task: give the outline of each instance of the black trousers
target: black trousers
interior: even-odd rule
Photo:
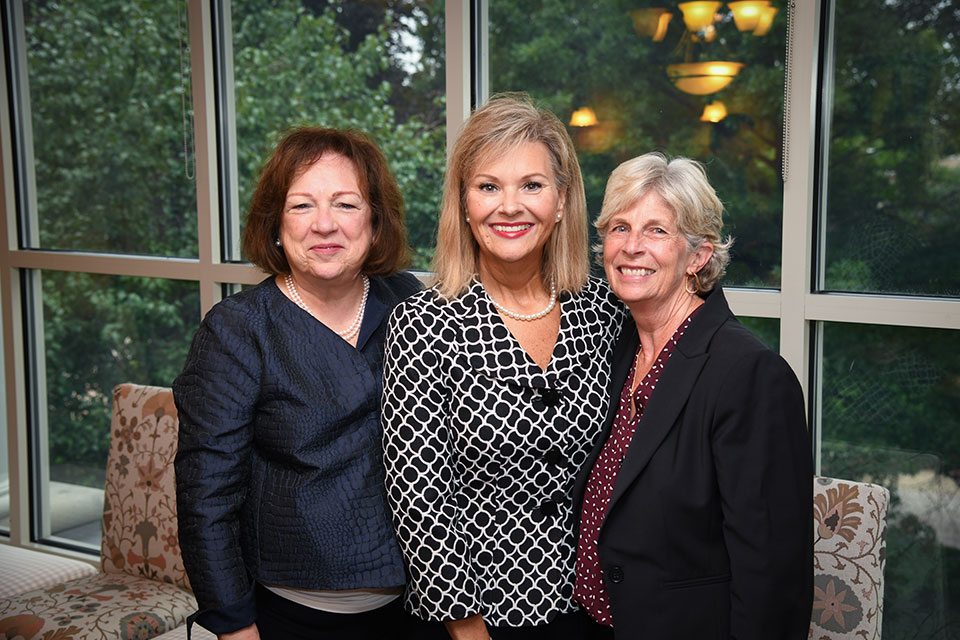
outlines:
[[[256,588],[257,612],[256,622],[261,640],[380,640],[405,637],[410,626],[418,623],[402,609],[402,598],[398,598],[384,606],[371,611],[353,614],[343,614],[322,611],[301,605],[279,596],[259,584]]]
[[[531,627],[487,627],[492,640],[614,640],[613,628],[597,624],[585,613],[579,610],[576,612],[559,615],[547,624]],[[450,640],[443,624],[438,622],[424,622],[417,626],[411,627],[408,637],[411,640]]]

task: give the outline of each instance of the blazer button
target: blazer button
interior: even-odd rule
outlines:
[[[561,451],[558,447],[553,447],[544,454],[544,459],[547,463],[555,466],[559,466],[563,461],[563,455]]]
[[[615,565],[610,567],[607,571],[607,577],[610,582],[615,583],[621,583],[624,578],[624,574],[622,568]]]
[[[547,406],[553,407],[558,405],[560,401],[560,395],[559,391],[552,389],[544,389],[542,393],[542,397],[543,403]]]

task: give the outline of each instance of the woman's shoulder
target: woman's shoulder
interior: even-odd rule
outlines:
[[[438,284],[418,290],[407,297],[398,305],[398,311],[407,315],[418,316],[426,315],[433,316],[455,313],[455,310],[460,303],[463,296],[456,298],[445,298],[440,294]]]
[[[417,276],[407,271],[401,271],[389,276],[371,278],[371,283],[378,283],[380,287],[389,292],[397,301],[401,301],[423,289],[423,285]]]
[[[574,298],[579,300],[584,304],[592,306],[615,319],[620,319],[625,312],[625,306],[616,296],[605,279],[591,275],[584,286],[577,292]]]
[[[712,362],[723,363],[726,371],[725,376],[732,376],[743,371],[764,372],[758,376],[769,381],[782,375],[795,379],[795,374],[790,366],[780,354],[765,343],[761,338],[731,315],[719,328],[711,341],[709,350]]]
[[[216,324],[229,323],[239,320],[248,321],[253,317],[265,315],[270,306],[277,303],[277,296],[284,297],[274,282],[274,277],[270,276],[256,285],[242,290],[225,298],[216,304],[209,310],[204,319],[205,324]]]

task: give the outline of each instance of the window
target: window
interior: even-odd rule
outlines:
[[[654,33],[663,9],[625,10],[620,3],[577,3],[531,0],[491,0],[489,11],[489,83],[491,92],[524,90],[571,125],[581,165],[591,220],[599,214],[607,177],[619,163],[652,150],[702,160],[727,210],[724,230],[736,238],[726,284],[775,288],[779,286],[782,197],[780,169],[786,21],[779,18],[765,35],[739,30],[729,10],[711,17],[704,29],[688,29],[676,5],[663,34]],[[685,76],[694,65],[712,61],[728,62],[738,73],[725,87],[722,80],[712,85]]]
[[[954,265],[957,238],[956,203],[960,195],[960,152],[957,135],[957,19],[944,4],[930,1],[888,2],[879,10],[846,0],[836,3],[833,45],[833,97],[828,122],[825,219],[823,227],[824,259],[821,284],[825,290],[960,297],[960,275]]]
[[[960,138],[954,121],[960,74],[956,56],[957,12],[931,0],[875,4],[838,0],[829,8],[832,27],[824,46],[830,83],[823,106],[823,200],[819,232],[818,305],[833,313],[849,305],[846,318],[824,317],[816,324],[821,468],[824,475],[876,482],[890,489],[892,496],[886,531],[884,637],[952,638],[960,627],[960,594],[955,585],[960,569],[960,476],[960,336],[956,303],[960,282],[952,264],[960,229],[953,212],[960,189]],[[941,300],[903,299],[897,293]],[[870,312],[853,313],[856,305],[874,308]]]
[[[160,256],[197,257],[196,194],[193,181],[189,58],[181,65],[182,50],[187,46],[186,17],[178,12],[178,3],[150,6],[115,0],[98,2],[25,3],[23,9],[29,103],[24,105],[32,131],[32,155],[35,190],[28,195],[34,203],[21,219],[22,243],[27,248]]]
[[[238,192],[236,211],[229,211],[227,228],[240,227],[255,186],[258,169],[276,141],[288,129],[297,125],[359,128],[372,136],[383,149],[404,194],[411,244],[415,249],[415,268],[426,269],[432,256],[433,237],[442,186],[446,129],[444,125],[442,33],[443,4],[439,2],[374,3],[352,2],[337,4],[289,1],[268,4],[251,0],[231,3],[233,85],[227,84],[235,125]],[[227,256],[238,257],[239,246],[228,246]]]
[[[123,381],[168,385],[180,367],[199,318],[222,297],[264,278],[239,252],[244,216],[261,161],[283,131],[294,125],[355,126],[366,130],[382,145],[405,195],[416,269],[430,267],[446,150],[472,103],[498,91],[524,90],[570,125],[584,173],[590,215],[598,214],[607,175],[621,161],[653,149],[702,160],[728,211],[728,231],[737,239],[725,285],[733,310],[795,368],[809,395],[812,441],[820,472],[837,477],[881,481],[895,493],[887,531],[885,636],[936,639],[955,636],[960,628],[960,361],[960,278],[952,261],[960,237],[955,204],[960,194],[960,63],[957,58],[960,12],[941,0],[787,2],[774,0],[770,30],[741,30],[724,2],[705,27],[687,28],[677,3],[574,3],[557,0],[394,0],[371,2],[296,0],[180,0],[170,3],[76,0],[57,2],[4,2],[0,101],[0,310],[7,437],[0,440],[0,527],[15,545],[35,541],[95,550],[111,387]],[[696,68],[673,66],[718,60],[740,64],[733,79],[712,93],[690,92]],[[656,29],[666,11],[673,15],[659,40]],[[704,114],[721,101],[726,116]]]

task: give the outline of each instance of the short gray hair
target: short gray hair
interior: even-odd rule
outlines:
[[[689,250],[694,251],[707,241],[713,245],[713,255],[698,273],[700,291],[711,291],[725,271],[729,260],[729,249],[733,242],[731,236],[721,237],[724,207],[708,181],[706,171],[701,163],[684,157],[669,159],[662,153],[652,152],[634,158],[619,165],[611,174],[607,183],[601,213],[594,224],[602,240],[606,235],[611,220],[615,215],[628,209],[652,190],[656,193],[673,209],[679,230],[685,236]],[[602,244],[595,248],[602,263]]]

